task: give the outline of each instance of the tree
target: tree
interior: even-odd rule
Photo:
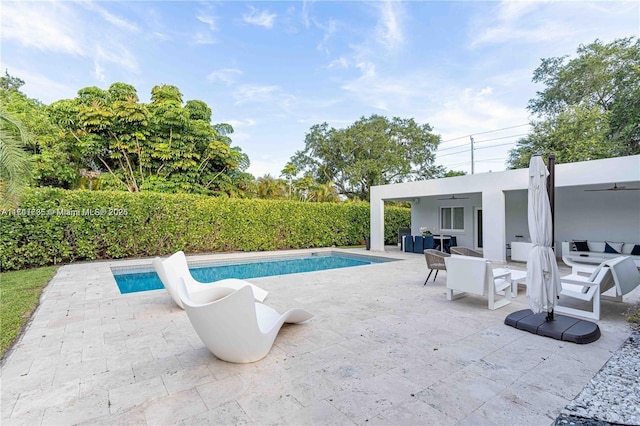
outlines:
[[[529,157],[535,153],[547,154],[554,152],[558,163],[580,161],[619,156],[640,154],[640,39],[632,37],[615,40],[607,45],[598,40],[586,46],[582,45],[577,49],[577,56],[569,61],[567,56],[543,59],[540,66],[534,71],[533,82],[542,84],[546,87],[537,93],[536,98],[530,100],[528,108],[534,115],[532,133],[519,141],[517,147],[510,152],[509,164],[511,168],[527,167]]]
[[[29,176],[29,158],[23,147],[27,142],[27,133],[19,121],[8,112],[0,110],[0,207],[16,207],[21,190],[25,186]]]
[[[70,188],[74,187],[78,178],[78,168],[77,163],[80,159],[74,141],[61,138],[49,115],[47,107],[37,100],[28,98],[20,89],[24,81],[7,73],[4,77],[0,77],[0,108],[21,123],[29,137],[26,144],[22,147],[30,156],[32,181],[34,185]]]
[[[412,119],[394,118],[390,120],[377,114],[367,118],[363,117],[345,129],[330,128],[327,123],[312,126],[305,138],[305,150],[296,152],[290,161],[297,170],[321,184],[334,183],[340,193],[352,199],[369,200],[370,186],[434,177],[438,170],[433,164],[435,157],[434,153],[440,141],[439,136],[432,134],[429,124],[419,125]]]
[[[271,174],[267,174],[257,179],[256,187],[257,197],[264,199],[280,199],[285,198],[285,183],[281,179],[277,179],[270,175]]]
[[[101,173],[100,184],[104,187],[122,188],[132,192],[147,190],[166,192],[187,192],[209,194],[224,194],[230,196],[245,196],[234,179],[246,186],[248,179],[242,173],[249,165],[249,158],[237,147],[232,147],[229,135],[234,129],[226,123],[211,125],[211,109],[202,101],[190,100],[183,104],[182,95],[177,87],[169,85],[154,86],[149,104],[140,103],[135,87],[122,83],[114,83],[106,91],[96,87],[89,87],[79,90],[76,99],[57,101],[49,107],[51,116],[67,138],[74,140],[84,159],[83,168]]]

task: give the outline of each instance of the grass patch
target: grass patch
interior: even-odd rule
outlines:
[[[25,324],[37,306],[43,289],[56,273],[57,267],[44,267],[33,269],[0,273],[0,359],[16,340]]]

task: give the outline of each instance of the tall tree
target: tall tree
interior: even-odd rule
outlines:
[[[363,117],[345,129],[330,128],[327,123],[312,126],[305,139],[305,150],[296,152],[289,162],[305,175],[309,175],[322,185],[333,181],[340,193],[352,199],[360,199],[369,200],[370,186],[434,177],[440,170],[433,165],[435,157],[434,153],[440,141],[440,137],[431,133],[432,128],[427,124],[419,125],[412,119],[395,118],[391,119],[377,115],[372,115],[367,118]]]
[[[519,141],[517,147],[510,152],[509,164],[511,168],[527,167],[530,156],[534,153],[555,153],[558,163],[579,161],[636,154],[640,153],[640,39],[631,36],[605,44],[598,40],[586,46],[582,45],[578,48],[576,57],[569,60],[567,56],[542,59],[540,66],[534,71],[533,82],[544,84],[544,90],[537,92],[536,98],[530,100],[528,108],[534,115],[532,133]]]

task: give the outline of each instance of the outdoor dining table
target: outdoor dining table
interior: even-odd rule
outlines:
[[[443,252],[445,251],[444,241],[449,241],[451,240],[451,236],[445,235],[433,235],[434,239],[435,240],[439,240],[440,242],[440,251]]]

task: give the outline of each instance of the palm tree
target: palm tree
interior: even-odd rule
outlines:
[[[257,179],[257,194],[259,198],[266,199],[280,199],[285,197],[285,191],[283,186],[283,181],[275,178],[269,174]]]
[[[30,173],[28,153],[22,150],[27,141],[27,133],[19,121],[11,114],[5,111],[0,111],[0,207],[7,208],[11,208],[17,205],[21,191],[28,179]]]
[[[340,200],[338,191],[332,182],[324,184],[317,184],[313,189],[315,201],[320,202],[337,202]]]

